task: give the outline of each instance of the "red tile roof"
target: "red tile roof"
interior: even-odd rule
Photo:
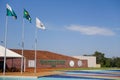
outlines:
[[[79,60],[77,59],[72,57],[59,54],[52,52],[46,51],[42,51],[38,50],[37,53],[37,59],[42,59],[51,60],[55,59],[53,60]],[[24,50],[24,57],[32,59],[34,59],[34,57],[35,51],[33,50]],[[11,50],[16,52],[20,54],[21,54],[22,51],[19,49],[11,49]]]

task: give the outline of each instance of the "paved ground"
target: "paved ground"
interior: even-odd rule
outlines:
[[[63,72],[55,71],[49,71],[45,72],[41,72],[34,74],[36,73],[27,72],[23,72],[22,74],[19,72],[6,72],[6,74],[4,75],[2,74],[4,73],[0,73],[0,76],[34,76],[32,77],[44,76],[48,75],[61,74]]]
[[[69,80],[73,78],[74,79],[87,79],[91,78],[92,79],[97,79],[95,78],[99,79],[103,79],[114,80],[115,79],[120,80],[120,70],[78,70],[80,71],[76,70],[78,71],[72,70],[74,71],[66,71],[62,72],[58,71],[42,71],[38,73],[34,74],[36,73],[30,72],[23,72],[23,74],[22,74],[19,72],[6,72],[6,73],[4,76],[3,73],[0,73],[0,76],[3,77],[14,77],[12,76],[20,77],[18,76],[23,77],[32,77],[36,78],[39,77],[39,80],[40,80],[40,76],[46,76],[43,78],[54,78],[54,80],[58,80],[59,78],[63,80]],[[50,76],[51,75],[53,76]],[[42,80],[42,77],[41,78]]]

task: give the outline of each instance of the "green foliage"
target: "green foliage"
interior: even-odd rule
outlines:
[[[112,59],[110,58],[105,58],[105,67],[112,67],[111,63],[112,65]]]
[[[96,56],[96,62],[97,64],[101,64],[102,67],[119,67],[120,69],[120,57],[106,58],[104,54],[105,53],[102,53],[97,51],[91,56]]]
[[[112,67],[120,67],[120,57],[113,57],[112,60]]]
[[[106,66],[104,65],[105,61],[104,53],[102,53],[97,51],[92,55],[95,56],[96,56],[96,60],[97,64],[101,64],[102,67]]]

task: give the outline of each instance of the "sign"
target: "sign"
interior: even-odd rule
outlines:
[[[28,67],[35,67],[35,60],[28,60]]]
[[[80,59],[78,62],[78,66],[81,67],[82,65],[82,61]]]
[[[74,67],[74,61],[72,59],[69,63],[70,67]]]
[[[40,64],[43,65],[51,65],[52,67],[56,67],[56,65],[65,65],[65,60],[40,60]]]

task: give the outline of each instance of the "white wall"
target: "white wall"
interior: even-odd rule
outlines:
[[[94,56],[72,56],[75,58],[82,60],[87,60],[88,62],[88,67],[96,67],[96,57]]]

